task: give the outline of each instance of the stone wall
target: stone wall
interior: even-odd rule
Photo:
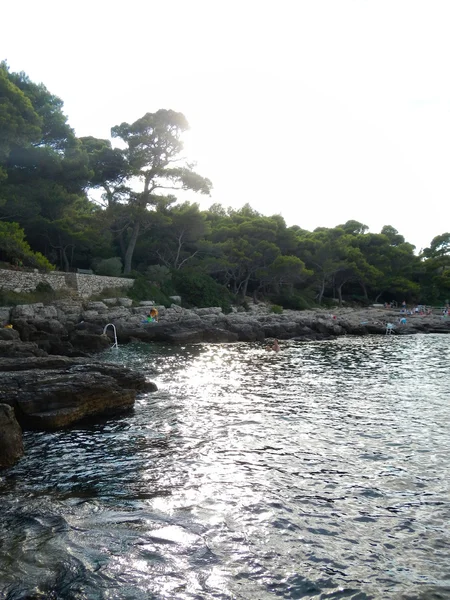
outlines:
[[[30,292],[34,291],[39,283],[45,283],[50,285],[52,289],[56,291],[67,290],[72,290],[81,297],[88,298],[94,295],[99,294],[106,288],[116,288],[129,289],[133,284],[135,280],[123,278],[71,273],[53,272],[44,273],[6,270],[0,269],[0,289],[8,290],[16,292]]]
[[[116,277],[102,276],[82,274],[76,274],[77,286],[78,294],[82,297],[88,297],[99,294],[106,288],[117,288],[128,289],[132,287],[134,283],[134,279],[128,279]]]

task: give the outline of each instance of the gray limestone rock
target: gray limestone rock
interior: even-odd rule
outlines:
[[[123,306],[129,308],[133,305],[133,303],[132,299],[126,297],[122,297],[117,299],[117,303],[121,306]]]
[[[103,302],[98,301],[94,302],[95,301],[91,302],[88,302],[87,306],[87,310],[90,311],[96,311],[99,313],[104,313],[108,311],[108,306]]]

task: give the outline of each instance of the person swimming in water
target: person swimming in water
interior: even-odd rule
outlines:
[[[271,351],[276,351],[276,352],[280,351],[281,348],[280,347],[277,339],[275,339],[273,343],[273,345],[268,344],[267,346],[266,344],[265,350],[270,352]]]

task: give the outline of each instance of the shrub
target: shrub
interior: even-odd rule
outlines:
[[[249,301],[245,300],[241,303],[242,308],[246,311],[244,312],[248,312],[250,311],[250,307],[248,302]]]
[[[271,299],[272,302],[281,306],[286,309],[297,310],[306,310],[311,308],[315,303],[310,299],[303,296],[295,292],[290,294],[281,294],[276,296],[272,296]]]
[[[205,307],[220,306],[224,313],[229,313],[231,309],[232,296],[226,287],[219,284],[211,277],[205,274],[197,273],[191,270],[184,270],[182,271],[175,271],[172,278],[174,286],[181,298],[184,306],[189,307]]]
[[[56,268],[51,264],[46,257],[39,252],[33,252],[30,246],[26,240],[24,230],[20,227],[18,223],[12,222],[0,222],[0,252],[4,258],[7,258],[15,264],[23,263],[23,265],[50,271]]]
[[[283,307],[275,304],[271,306],[271,312],[275,314],[281,314],[283,311]]]
[[[132,288],[129,289],[127,293],[128,297],[136,301],[154,300],[156,304],[163,305],[167,307],[171,306],[172,302],[168,296],[158,287],[150,282],[144,277],[141,275],[136,277]]]
[[[54,291],[51,285],[47,282],[39,282],[35,288],[35,292],[45,294],[52,294],[55,292]]]
[[[99,275],[114,277],[119,277],[122,272],[122,262],[120,257],[112,257],[107,259],[93,260],[93,269],[96,274]]]
[[[163,265],[149,265],[146,270],[145,273],[148,279],[154,282],[158,283],[162,286],[167,283],[171,281],[172,277],[171,272],[169,268]]]

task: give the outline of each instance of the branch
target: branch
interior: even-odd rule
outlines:
[[[156,254],[164,264],[165,266],[169,268],[171,267],[171,263],[167,260],[166,259],[166,258],[162,256],[159,250],[156,250]]]
[[[177,191],[183,190],[183,187],[171,186],[157,185],[155,184],[150,188],[148,193],[151,195],[155,189],[164,189],[175,190],[179,190]]]
[[[185,230],[182,230],[178,238],[178,246],[175,258],[174,266],[177,268],[179,258],[182,246],[183,246],[183,241],[182,241]]]
[[[199,251],[197,249],[194,253],[187,257],[182,261],[180,263],[177,269],[180,269],[183,265],[185,263],[196,255]]]

